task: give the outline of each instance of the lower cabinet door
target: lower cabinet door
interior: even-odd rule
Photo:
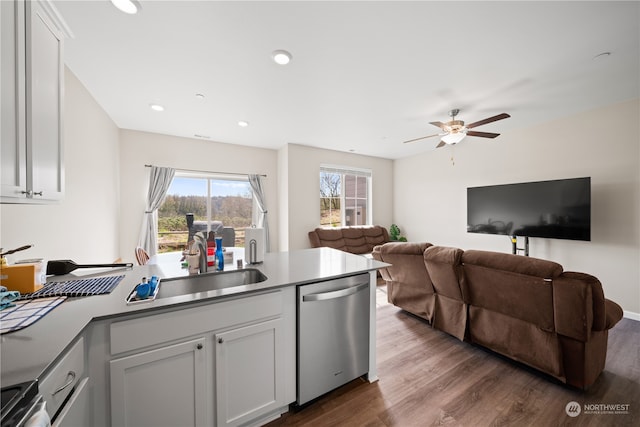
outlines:
[[[205,337],[192,340],[112,360],[110,364],[111,425],[136,427],[178,426],[185,427],[206,425],[207,412],[206,358]]]
[[[215,334],[216,356],[216,375],[215,386],[217,427],[239,425],[258,418],[284,405],[283,391],[284,385],[282,347],[282,331],[281,318],[260,323]]]
[[[58,416],[53,422],[52,427],[66,427],[87,426],[91,426],[91,416],[89,396],[88,378],[84,378],[78,385]]]

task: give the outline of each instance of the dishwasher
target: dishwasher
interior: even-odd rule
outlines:
[[[301,406],[330,391],[367,373],[369,366],[369,332],[370,310],[369,273],[305,285],[298,286],[297,293],[298,326],[297,331],[297,405]]]

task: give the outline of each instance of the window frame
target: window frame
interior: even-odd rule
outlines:
[[[372,216],[372,200],[373,174],[371,169],[358,168],[354,167],[325,164],[321,164],[318,175],[319,185],[321,173],[327,173],[340,174],[341,183],[340,186],[340,227],[346,227],[346,202],[347,198],[345,194],[345,175],[350,175],[356,177],[356,183],[358,177],[365,177],[367,185],[366,194],[366,218],[363,224],[359,224],[354,226],[365,226],[373,224]],[[356,191],[356,197],[349,197],[349,199],[358,200],[363,200],[358,196]],[[319,225],[324,228],[334,228],[330,225]],[[321,201],[322,196],[319,189],[318,193]]]
[[[246,183],[248,184],[248,189],[251,195],[251,213],[250,224],[255,224],[256,218],[258,214],[258,208],[256,200],[247,175],[218,173],[201,171],[193,171],[176,169],[175,174],[173,179],[179,178],[196,179],[206,181],[206,194],[202,196],[206,198],[207,234],[211,230],[212,212],[212,205],[211,200],[214,195],[211,190],[212,185],[212,181],[234,181]],[[157,239],[160,239],[160,233],[158,229]],[[158,220],[159,216],[155,219]]]

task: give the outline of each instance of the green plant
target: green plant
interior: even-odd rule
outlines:
[[[389,230],[391,240],[394,241],[406,242],[407,241],[406,237],[402,236],[400,228],[395,224],[392,224]]]

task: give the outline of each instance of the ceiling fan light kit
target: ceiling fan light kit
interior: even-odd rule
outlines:
[[[500,135],[499,133],[473,131],[472,128],[510,117],[508,113],[502,113],[470,124],[465,126],[464,120],[455,120],[460,111],[459,109],[452,109],[449,113],[451,120],[445,123],[437,121],[429,123],[440,128],[445,133],[431,135],[406,141],[403,143],[410,143],[436,136],[441,136],[441,141],[435,148],[439,148],[445,145],[453,145],[458,143],[464,139],[466,135],[485,138],[494,138]]]

